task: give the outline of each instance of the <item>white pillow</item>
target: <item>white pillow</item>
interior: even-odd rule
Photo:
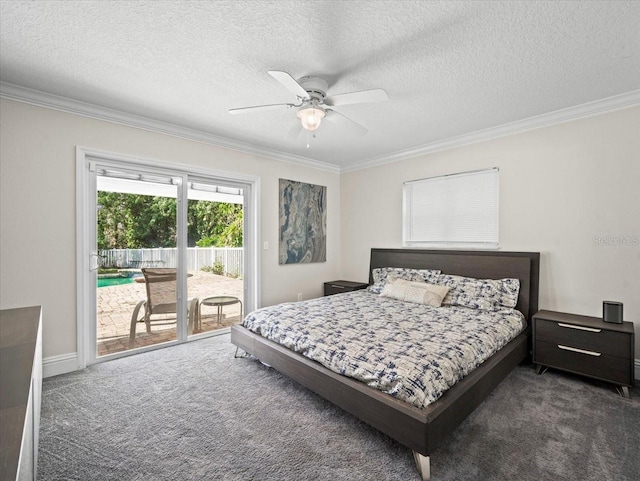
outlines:
[[[402,279],[396,279],[387,283],[384,287],[380,295],[408,302],[417,303],[436,307],[440,307],[444,298],[449,290],[449,287],[435,285],[422,282],[409,281]]]

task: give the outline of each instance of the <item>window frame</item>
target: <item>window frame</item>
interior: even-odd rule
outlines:
[[[499,239],[499,167],[488,168],[442,175],[408,181],[403,183],[403,247],[422,248],[471,249],[488,250],[496,250],[500,248]],[[429,239],[421,238],[413,233],[418,229],[424,229],[424,224],[420,226],[421,219],[414,214],[416,210],[416,190],[415,186],[422,187],[431,182],[439,182],[438,189],[443,192],[443,182],[449,184],[446,190],[454,191],[457,195],[461,195],[455,205],[468,207],[479,203],[465,196],[465,192],[456,188],[469,180],[473,176],[480,176],[492,175],[488,182],[493,183],[484,200],[487,205],[487,210],[483,213],[491,222],[491,233],[483,240],[473,241],[468,238],[454,237],[443,237],[439,239]],[[441,232],[446,231],[446,222],[456,222],[449,211],[436,211],[440,213],[439,218],[444,222],[438,226]],[[421,201],[428,203],[428,197],[422,196]],[[442,205],[443,203],[434,202],[428,205]],[[487,182],[487,178],[482,178],[482,183]],[[443,200],[444,196],[440,195],[439,199]],[[461,228],[458,223],[456,231]],[[466,231],[469,237],[471,231]],[[435,195],[431,200],[437,199]],[[470,211],[465,213],[471,215]],[[474,226],[470,225],[469,229]]]

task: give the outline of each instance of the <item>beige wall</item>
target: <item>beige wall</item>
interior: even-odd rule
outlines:
[[[634,321],[640,334],[640,245],[606,245],[607,237],[640,236],[640,108],[627,109],[351,173],[334,174],[195,142],[1,99],[0,114],[0,309],[37,304],[44,306],[44,357],[76,352],[75,205],[75,145],[169,162],[257,176],[261,179],[261,242],[269,241],[269,251],[260,250],[262,306],[293,299],[301,290],[306,298],[321,296],[322,282],[333,279],[367,280],[370,247],[401,247],[402,237],[402,182],[430,176],[496,166],[500,167],[500,249],[541,251],[541,288],[540,307],[599,316],[603,299],[624,301],[625,319]],[[277,265],[278,217],[277,190],[280,177],[328,186],[328,262],[319,264],[281,266]],[[636,343],[636,358],[640,358],[640,342]]]
[[[541,253],[540,308],[601,316],[603,299],[624,302],[624,318],[636,324],[636,332],[640,336],[640,108],[636,107],[591,117],[369,169],[341,174],[341,191],[342,275],[347,279],[366,280],[370,247],[400,247],[402,243],[402,182],[414,179],[496,166],[500,168],[500,246],[502,250],[537,251]],[[609,237],[635,237],[635,245],[611,245]],[[636,358],[640,358],[640,342],[636,341]]]
[[[297,292],[302,292],[305,299],[322,295],[322,283],[339,277],[340,270],[339,175],[191,141],[2,99],[0,109],[0,303],[1,309],[31,305],[43,305],[43,325],[44,357],[76,353],[76,249],[75,234],[76,212],[75,151],[77,144],[84,147],[214,170],[240,173],[260,177],[260,228],[261,243],[268,240],[269,250],[259,250],[261,274],[261,305],[295,300]],[[279,266],[278,261],[278,181],[279,177],[328,186],[327,263]]]

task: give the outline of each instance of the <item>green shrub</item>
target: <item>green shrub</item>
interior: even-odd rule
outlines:
[[[115,268],[98,268],[98,274],[111,274],[118,273],[119,271],[119,269]]]
[[[209,272],[219,275],[224,275],[224,266],[222,262],[218,261],[211,266],[206,266],[201,268],[202,271]]]

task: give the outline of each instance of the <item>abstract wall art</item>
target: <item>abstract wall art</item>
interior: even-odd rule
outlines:
[[[279,228],[280,232],[279,241],[279,264],[287,264],[321,262],[326,262],[326,195],[327,187],[283,179],[279,179]]]

